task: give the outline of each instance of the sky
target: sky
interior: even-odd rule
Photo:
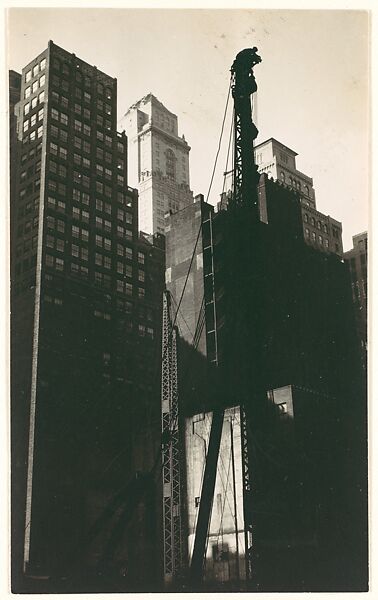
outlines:
[[[231,63],[242,48],[257,46],[262,62],[254,70],[258,86],[257,96],[254,100],[254,116],[259,132],[256,144],[273,137],[297,152],[297,169],[313,178],[318,210],[342,222],[344,250],[352,247],[352,236],[368,228],[370,172],[369,143],[369,22],[368,11],[346,10],[305,10],[185,9],[11,8],[8,13],[8,67],[18,71],[45,48],[49,39],[118,80],[118,117],[121,118],[131,104],[151,91],[170,110],[178,115],[179,135],[184,134],[190,146],[190,180],[192,192],[207,195],[218,145],[229,85]],[[222,190],[232,115],[230,101],[226,118],[221,150],[209,199],[214,204]]]

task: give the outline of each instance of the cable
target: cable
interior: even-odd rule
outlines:
[[[222,196],[220,196],[223,197],[224,192],[225,194],[225,189],[226,179],[228,172],[228,167],[229,157],[232,139],[233,139],[234,119],[231,120],[230,134],[228,148],[227,152],[226,163],[223,181]]]
[[[193,249],[191,258],[183,287],[175,312],[174,318],[169,333],[168,343],[165,348],[162,357],[162,362],[164,361],[177,319],[185,292],[191,270],[193,264],[194,258],[202,229],[202,222],[201,222]],[[213,182],[220,150],[223,134],[231,88],[231,82],[230,82],[220,135],[217,152],[207,195],[206,202],[208,201]],[[195,344],[194,349],[197,347],[200,339],[205,321],[205,315],[202,316],[202,302],[196,328],[194,340]],[[161,446],[160,446],[156,455],[155,462],[149,474],[153,477],[161,456]],[[170,422],[169,431],[171,434],[173,430],[172,423],[175,427],[178,416],[177,416]],[[118,497],[122,490],[126,490],[124,485],[119,492],[114,496],[111,502],[111,506]],[[159,470],[159,478],[162,476],[163,466],[162,464]]]

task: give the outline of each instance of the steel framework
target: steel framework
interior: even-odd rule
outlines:
[[[163,533],[164,555],[164,580],[167,584],[175,581],[180,574],[183,566],[184,549],[183,542],[181,507],[181,481],[180,452],[178,392],[177,353],[177,328],[172,325],[170,293],[165,290],[163,298],[162,351],[162,386],[161,390],[162,410],[162,468],[163,490]]]

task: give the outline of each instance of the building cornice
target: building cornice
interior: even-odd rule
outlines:
[[[145,134],[154,132],[163,137],[169,142],[167,143],[173,143],[177,144],[186,150],[190,151],[191,148],[186,141],[179,137],[166,131],[151,123],[143,128],[143,130],[137,133],[136,138],[145,136]]]

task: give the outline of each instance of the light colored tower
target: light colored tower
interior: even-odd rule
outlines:
[[[175,212],[184,208],[193,202],[193,194],[190,189],[189,176],[189,154],[190,148],[184,137],[178,135],[178,123],[177,116],[169,111],[164,106],[156,97],[150,93],[129,108],[120,122],[119,127],[125,130],[129,140],[128,149],[128,171],[129,183],[137,188],[139,192],[139,207],[140,229],[148,233],[164,233],[164,214],[168,211]]]

